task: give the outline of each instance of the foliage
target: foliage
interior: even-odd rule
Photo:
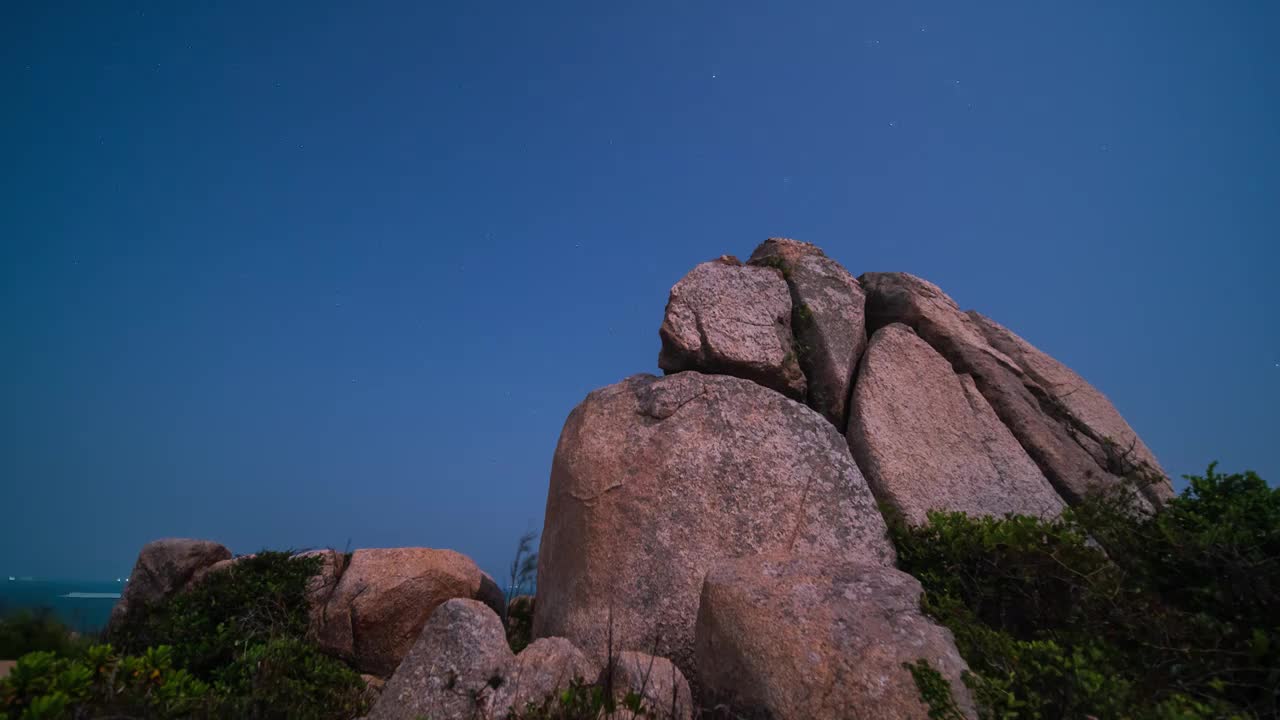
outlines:
[[[0,619],[0,658],[17,658],[32,652],[46,651],[64,655],[76,654],[88,645],[88,641],[76,634],[55,616],[50,608],[40,608],[33,611],[24,609],[11,612]]]
[[[964,720],[964,715],[953,698],[949,681],[939,672],[932,667],[927,660],[922,658],[915,663],[904,663],[903,666],[910,671],[921,697],[929,709],[928,713],[930,720]]]
[[[506,629],[508,642],[513,652],[518,653],[530,644],[532,633],[532,624],[535,600],[532,596],[525,595],[516,597],[508,606],[507,628]]]
[[[130,607],[128,614],[112,626],[108,636],[114,645],[96,645],[75,656],[50,652],[25,655],[0,686],[0,718],[70,718],[111,716],[160,718],[298,718],[302,720],[345,720],[363,713],[368,703],[363,679],[342,662],[322,654],[307,635],[309,618],[308,584],[322,565],[319,557],[298,558],[284,552],[263,552],[205,577],[194,588],[148,607]]]
[[[973,672],[966,679],[988,718],[1188,718],[1275,717],[1280,711],[1280,495],[1252,473],[1222,475],[1211,465],[1204,477],[1189,477],[1190,487],[1155,513],[1143,508],[1134,489],[1094,496],[1052,521],[1028,517],[970,518],[962,514],[933,513],[924,527],[910,528],[897,519],[890,521],[902,568],[916,576],[925,587],[924,609],[951,629]]]
[[[634,692],[627,693],[619,702],[601,683],[588,683],[575,678],[565,690],[544,700],[541,704],[531,703],[522,709],[511,708],[505,720],[596,720],[603,717],[612,717],[616,711],[624,710],[620,717],[642,719],[656,716],[644,703],[642,697]]]

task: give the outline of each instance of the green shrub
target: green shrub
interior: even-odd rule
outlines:
[[[24,609],[15,611],[0,618],[0,658],[17,658],[30,652],[49,651],[64,655],[72,655],[88,645],[88,641],[80,639],[64,623],[57,619],[50,608],[41,608],[33,611]]]
[[[341,661],[322,654],[308,636],[309,610],[306,585],[322,566],[320,557],[297,558],[284,552],[264,552],[237,562],[230,568],[207,576],[193,589],[148,607],[131,607],[127,616],[110,629],[111,645],[92,646],[79,653],[45,652],[25,655],[0,685],[0,720],[99,717],[292,719],[307,720],[348,720],[366,711],[369,697],[361,677]]]
[[[1280,495],[1254,474],[1221,475],[1212,464],[1204,477],[1189,477],[1190,487],[1155,514],[1142,510],[1132,489],[1090,498],[1055,521],[1024,517],[970,518],[960,514],[931,514],[927,525],[915,529],[891,521],[900,566],[923,582],[925,611],[952,629],[972,672],[967,681],[988,718],[1182,718],[1275,717],[1280,711]]]

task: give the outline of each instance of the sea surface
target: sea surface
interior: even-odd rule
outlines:
[[[21,609],[49,608],[56,616],[71,628],[82,633],[95,632],[104,627],[113,606],[123,589],[125,583],[113,581],[73,581],[69,580],[9,579],[0,576],[0,616]]]

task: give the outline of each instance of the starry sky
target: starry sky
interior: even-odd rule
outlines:
[[[1167,0],[1094,2],[457,2],[121,2],[7,4],[0,12],[0,274],[0,509],[0,573],[92,579],[126,575],[141,544],[159,536],[213,537],[240,553],[270,547],[425,545],[458,549],[500,574],[521,531],[541,526],[551,457],[565,415],[592,389],[655,368],[666,292],[692,265],[727,252],[745,257],[766,236],[812,240],[854,272],[900,270],[922,275],[1067,363],[1108,394],[1173,475],[1202,471],[1210,460],[1280,479],[1280,43],[1280,3]]]

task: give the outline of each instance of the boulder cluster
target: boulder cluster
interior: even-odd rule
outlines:
[[[1154,506],[1173,494],[1157,460],[1102,393],[1005,327],[975,312],[965,312],[936,285],[902,272],[853,275],[813,244],[770,238],[744,263],[729,255],[698,265],[672,288],[660,334],[663,377],[637,375],[592,392],[570,413],[555,450],[539,557],[536,599],[519,598],[522,616],[532,604],[531,644],[516,655],[508,646],[504,594],[470,559],[451,551],[416,548],[358,550],[348,557],[328,550],[310,593],[313,633],[319,645],[383,685],[369,719],[499,717],[555,696],[575,680],[638,696],[655,718],[692,718],[696,707],[728,707],[736,716],[787,719],[839,717],[929,718],[909,666],[923,660],[949,681],[956,707],[968,718],[977,713],[960,676],[967,670],[950,633],[920,612],[921,584],[897,568],[884,513],[917,526],[933,511],[1053,516],[1097,489],[1115,488],[1138,476],[1145,501]],[[167,540],[144,547],[118,611],[172,594],[237,561],[216,542]]]

